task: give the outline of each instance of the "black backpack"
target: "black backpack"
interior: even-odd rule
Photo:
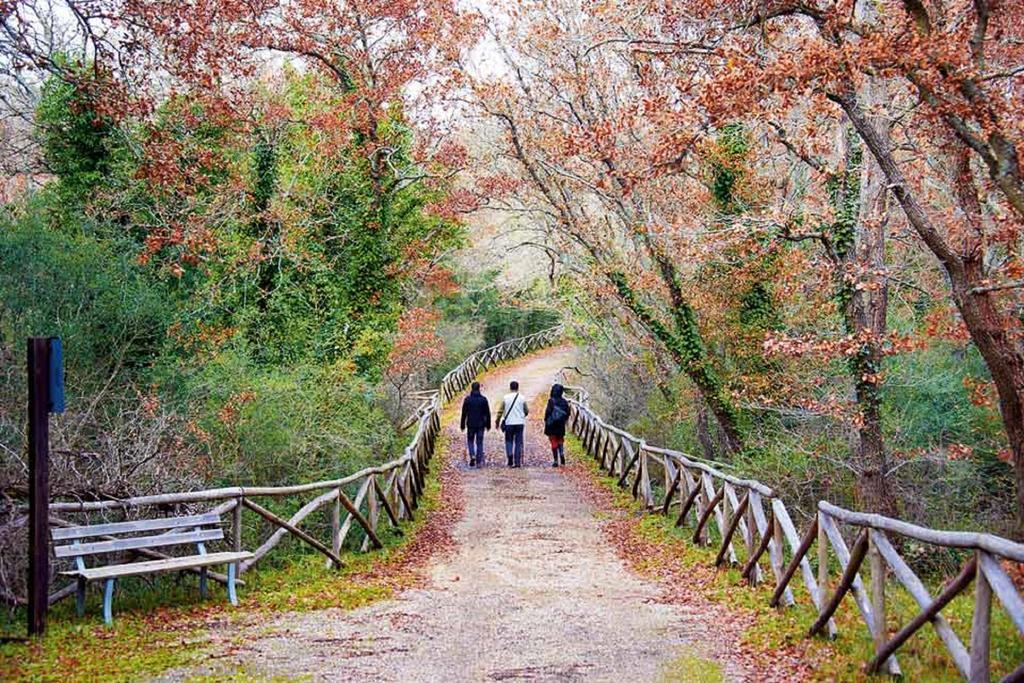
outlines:
[[[545,425],[549,430],[565,422],[568,418],[568,414],[561,406],[556,403],[553,406],[551,413],[545,421]]]

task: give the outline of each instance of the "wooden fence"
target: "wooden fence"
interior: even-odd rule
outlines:
[[[818,614],[807,636],[837,633],[833,615],[845,596],[851,595],[874,642],[874,655],[866,670],[900,675],[896,652],[921,627],[931,624],[962,675],[973,683],[990,681],[990,621],[993,594],[1024,636],[1024,601],[1000,561],[1024,562],[1024,545],[985,533],[937,531],[878,515],[853,512],[822,501],[803,534],[799,533],[784,503],[769,486],[722,471],[726,467],[669,449],[651,446],[642,439],[604,422],[590,407],[588,394],[582,388],[570,387],[571,428],[598,463],[652,513],[675,516],[675,526],[691,529],[694,544],[710,544],[709,526],[718,528],[716,566],[727,562],[740,568],[742,577],[752,585],[767,579],[761,565],[765,559],[775,587],[768,604],[773,607],[795,604],[791,583],[798,573]],[[934,598],[890,540],[890,534],[937,546],[974,551],[959,573]],[[922,611],[893,635],[886,627],[886,578],[888,573],[905,588]],[[964,645],[940,611],[974,581],[974,608],[969,647]],[[1020,665],[1002,681],[1024,681],[1024,664]],[[866,558],[870,569],[870,586],[866,586],[859,571]],[[841,524],[856,538],[851,547],[846,544]],[[830,559],[835,558],[840,575],[829,576]],[[816,571],[807,558],[816,544]]]
[[[383,547],[377,529],[383,521],[398,529],[400,521],[413,519],[421,496],[441,425],[440,417],[443,406],[467,386],[478,373],[499,363],[544,347],[559,339],[563,331],[557,326],[525,337],[506,341],[474,353],[444,376],[437,390],[419,393],[420,403],[404,428],[416,426],[415,433],[401,457],[338,479],[285,486],[261,487],[243,486],[142,496],[116,500],[64,502],[57,501],[50,503],[51,525],[74,526],[66,517],[72,514],[116,515],[123,518],[139,517],[139,511],[215,504],[208,512],[232,516],[230,542],[234,550],[242,550],[243,511],[247,510],[269,523],[274,530],[237,569],[240,575],[264,558],[288,535],[298,538],[325,556],[328,566],[339,567],[343,565],[341,550],[351,530],[357,525],[365,533],[360,550]],[[257,500],[300,496],[305,494],[314,496],[286,520],[271,511]],[[314,514],[325,507],[329,513],[330,538],[318,539],[301,525]],[[76,585],[70,584],[50,594],[50,604],[74,593]],[[156,550],[143,549],[135,551],[149,559],[166,559],[167,555]],[[208,576],[221,583],[226,583],[226,576],[211,572]],[[357,491],[351,498],[345,491]]]

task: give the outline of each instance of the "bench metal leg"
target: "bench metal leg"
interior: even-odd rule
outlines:
[[[228,565],[228,580],[227,587],[229,600],[232,605],[237,606],[238,604],[235,579],[236,579],[237,567],[237,563],[232,563]]]
[[[200,596],[201,600],[205,600],[208,595],[208,571],[206,567],[202,567],[200,570],[199,584]]]
[[[84,616],[86,604],[86,587],[87,583],[84,578],[77,578],[76,601],[76,612],[79,617]]]
[[[112,625],[112,602],[115,579],[111,578],[105,579],[104,595],[103,610],[104,620],[107,625]]]

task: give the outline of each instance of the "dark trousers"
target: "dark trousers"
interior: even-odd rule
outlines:
[[[475,462],[478,465],[482,466],[484,462],[484,455],[483,446],[485,430],[482,428],[477,429],[467,428],[467,446],[471,464]]]
[[[505,447],[508,465],[517,467],[521,466],[524,447],[524,425],[505,425]]]

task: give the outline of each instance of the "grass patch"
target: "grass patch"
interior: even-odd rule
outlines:
[[[873,657],[873,642],[851,595],[845,597],[834,618],[838,631],[837,639],[829,641],[822,638],[806,639],[805,635],[816,618],[816,612],[798,574],[791,584],[797,605],[777,610],[767,606],[774,587],[766,562],[761,563],[770,577],[758,587],[748,587],[737,567],[718,570],[704,590],[705,595],[714,602],[749,612],[755,616],[755,623],[743,635],[744,641],[759,651],[767,652],[798,643],[814,666],[815,678],[820,680],[861,681],[866,678],[862,667]],[[675,528],[674,517],[643,513],[641,505],[633,499],[629,491],[618,487],[617,480],[602,471],[595,460],[586,455],[575,437],[571,444],[584,464],[601,484],[612,492],[614,506],[639,517],[633,531],[642,540],[666,549],[683,568],[697,567],[710,568],[716,557],[720,541],[714,528],[710,532],[711,546],[697,546],[692,543],[692,527]],[[944,645],[930,626],[924,626],[896,654],[906,681],[963,681]],[[991,670],[994,680],[1000,680],[1024,660],[1024,640],[1002,605],[994,604],[992,612]],[[893,580],[887,583],[887,626],[892,635],[920,611],[915,601]],[[973,589],[969,588],[941,612],[962,640],[968,645],[973,606]],[[654,556],[631,560],[638,571],[655,576],[664,557]],[[941,589],[942,577],[923,578],[933,596]],[[861,569],[861,577],[868,586],[870,575],[866,562]],[[838,564],[830,567],[833,587],[839,576]],[[735,543],[740,564],[746,557],[741,543]],[[816,572],[814,550],[808,556]]]
[[[684,652],[664,665],[657,679],[659,683],[718,683],[725,680],[723,671],[720,665],[713,661],[699,657],[689,652]]]
[[[195,577],[162,576],[132,581],[115,598],[115,622],[110,628],[102,624],[99,591],[91,586],[85,617],[76,617],[72,600],[67,600],[51,609],[46,637],[0,645],[0,680],[6,683],[100,681],[113,683],[138,680],[193,663],[206,651],[211,624],[254,619],[275,611],[303,611],[330,608],[354,609],[389,597],[413,580],[414,574],[403,570],[403,547],[414,538],[440,500],[441,487],[437,476],[445,443],[444,434],[438,436],[437,453],[413,522],[402,522],[402,536],[386,524],[383,510],[379,532],[384,549],[367,553],[343,552],[345,566],[339,570],[325,568],[326,558],[290,540],[288,549],[279,550],[276,565],[256,569],[245,574],[246,586],[239,588],[240,606],[236,609],[226,603],[225,589],[211,580],[209,601],[199,602]],[[192,679],[203,683],[245,681],[271,682],[294,679],[266,678],[245,669]]]

